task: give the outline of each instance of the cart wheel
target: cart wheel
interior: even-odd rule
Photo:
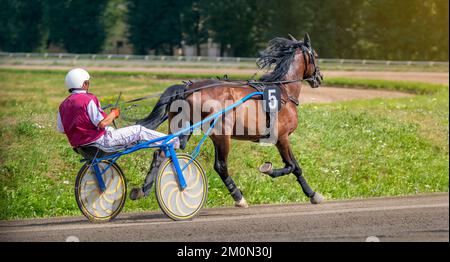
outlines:
[[[77,176],[75,186],[75,197],[79,208],[85,217],[86,216],[90,221],[97,222],[101,222],[110,221],[120,213],[124,205],[126,197],[126,181],[122,171],[118,165],[114,162],[102,176],[106,187],[106,190],[101,194],[94,171],[87,163],[80,170]],[[108,161],[103,161],[97,165],[99,165],[100,170],[104,170],[111,163]]]
[[[159,169],[155,188],[158,203],[163,212],[169,217],[174,220],[185,220],[193,218],[200,210],[206,201],[208,188],[206,175],[199,163],[195,160],[187,167],[183,171],[183,173],[187,186],[184,190],[180,190],[175,169],[172,164],[172,158],[166,158],[161,165]],[[180,166],[182,169],[192,158],[189,154],[177,154]]]

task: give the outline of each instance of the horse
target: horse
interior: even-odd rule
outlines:
[[[322,84],[323,76],[317,64],[318,55],[312,47],[309,35],[305,34],[303,41],[297,40],[290,35],[290,39],[279,37],[272,39],[257,61],[259,69],[267,69],[267,73],[260,78],[258,83],[264,85],[276,84],[281,92],[282,104],[277,117],[277,139],[274,143],[285,165],[283,168],[274,169],[269,161],[262,164],[259,171],[274,178],[290,174],[294,174],[304,193],[310,200],[311,204],[318,204],[325,199],[320,193],[313,191],[302,174],[302,170],[293,153],[289,139],[289,135],[295,131],[298,125],[298,117],[297,113],[298,99],[301,89],[301,81],[306,80],[312,88],[317,88]],[[167,119],[171,123],[178,114],[183,113],[179,110],[172,113],[170,109],[173,102],[180,99],[188,103],[190,108],[201,107],[208,100],[223,101],[230,100],[235,102],[256,91],[246,82],[237,83],[218,79],[220,80],[201,80],[187,84],[170,86],[164,91],[153,110],[148,116],[136,123],[151,129],[155,129]],[[210,134],[209,137],[213,142],[215,150],[215,157],[214,168],[227,188],[237,207],[247,208],[248,204],[242,192],[232,179],[228,171],[227,160],[230,149],[231,139],[245,140],[258,142],[268,134],[259,128],[251,134],[235,134],[237,123],[244,125],[244,129],[252,129],[248,124],[266,121],[262,116],[266,115],[259,106],[255,110],[257,114],[231,115],[231,119],[219,128],[232,129],[232,133],[223,132],[218,134]],[[201,120],[219,111],[220,108],[211,107],[209,111],[201,113]],[[184,148],[191,134],[187,134],[180,137],[182,150]],[[255,101],[249,100],[241,106],[255,106]],[[200,104],[194,102],[194,95],[200,96],[201,100]],[[263,102],[259,99],[256,104]]]

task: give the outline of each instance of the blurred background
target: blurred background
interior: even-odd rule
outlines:
[[[120,91],[122,101],[158,94],[170,86],[188,80],[206,79],[226,74],[232,79],[254,79],[265,72],[256,68],[256,59],[272,37],[293,35],[300,40],[308,31],[314,48],[319,54],[319,65],[325,76],[323,87],[315,89],[303,86],[300,98],[298,128],[290,137],[296,155],[310,184],[329,200],[448,192],[449,185],[449,53],[449,0],[282,0],[274,1],[240,0],[25,0],[0,0],[0,220],[24,218],[80,215],[73,193],[76,173],[80,166],[80,156],[74,153],[65,136],[56,132],[56,118],[59,105],[68,94],[63,79],[70,68],[85,67],[92,76],[91,87],[103,105],[115,103]],[[272,160],[275,167],[284,165],[275,147],[262,147],[255,143],[232,141],[233,153],[228,157],[229,169],[250,205],[308,202],[293,176],[285,176],[274,180],[258,173],[258,166]],[[208,207],[233,206],[234,202],[214,169],[214,147],[208,139],[198,159],[204,167],[209,179]],[[126,156],[119,161],[130,187],[141,186],[153,152],[145,151]],[[148,114],[156,103],[157,97],[131,104],[121,103],[122,113],[117,123],[119,127],[131,125]],[[157,202],[153,193],[149,201],[127,201],[124,211],[158,210]],[[191,153],[202,136],[193,136],[185,152]],[[167,124],[158,129],[167,133]]]
[[[325,58],[439,61],[448,61],[449,40],[448,36],[449,2],[445,0],[327,0],[318,1],[296,0],[268,1],[246,0],[164,0],[98,0],[94,1],[84,0],[0,0],[0,52],[88,53],[187,56],[232,57],[257,57],[259,53],[273,37],[291,34],[300,39],[306,31],[310,34],[315,48],[320,51],[320,56]]]

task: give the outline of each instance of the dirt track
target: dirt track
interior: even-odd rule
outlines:
[[[313,89],[308,86],[303,86],[301,93],[299,98],[301,103],[323,103],[352,100],[361,99],[388,98],[412,97],[413,95],[407,93],[392,91],[384,90],[362,89],[349,88],[333,87],[322,87]]]
[[[69,236],[83,242],[88,241],[172,241],[176,242],[193,241],[256,241],[260,242],[271,241],[367,241],[368,236],[373,241],[449,241],[449,197],[448,193],[425,195],[340,201],[331,201],[318,205],[312,205],[308,203],[297,204],[252,206],[248,209],[224,208],[203,209],[198,217],[191,221],[174,222],[164,216],[160,211],[122,214],[112,222],[104,224],[91,224],[83,217],[70,217],[14,221],[0,221],[0,241],[68,241]]]
[[[345,77],[354,78],[377,79],[391,80],[414,81],[443,84],[449,84],[449,73],[437,72],[396,72],[374,71],[323,71],[325,77]],[[106,71],[110,71],[153,72],[188,73],[194,73],[211,74],[211,76],[229,74],[247,74],[252,75],[257,69],[216,68],[169,68],[147,67],[113,67],[93,66],[86,68],[91,70]],[[74,66],[55,66],[33,65],[0,65],[0,68],[34,69],[62,69],[67,70],[72,68]]]
[[[414,81],[430,83],[445,84],[449,84],[449,73],[427,72],[393,72],[371,71],[327,71],[326,74],[329,77],[343,77],[354,78],[377,79],[389,80],[404,81]]]

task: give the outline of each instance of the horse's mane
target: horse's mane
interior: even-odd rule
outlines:
[[[264,75],[259,80],[269,82],[282,80],[283,77],[288,73],[290,66],[293,61],[296,48],[300,46],[304,42],[291,40],[284,38],[278,37],[271,40],[268,46],[262,53],[260,57],[257,62],[258,67],[261,69],[265,68],[270,69],[273,64],[276,67],[270,72]]]

